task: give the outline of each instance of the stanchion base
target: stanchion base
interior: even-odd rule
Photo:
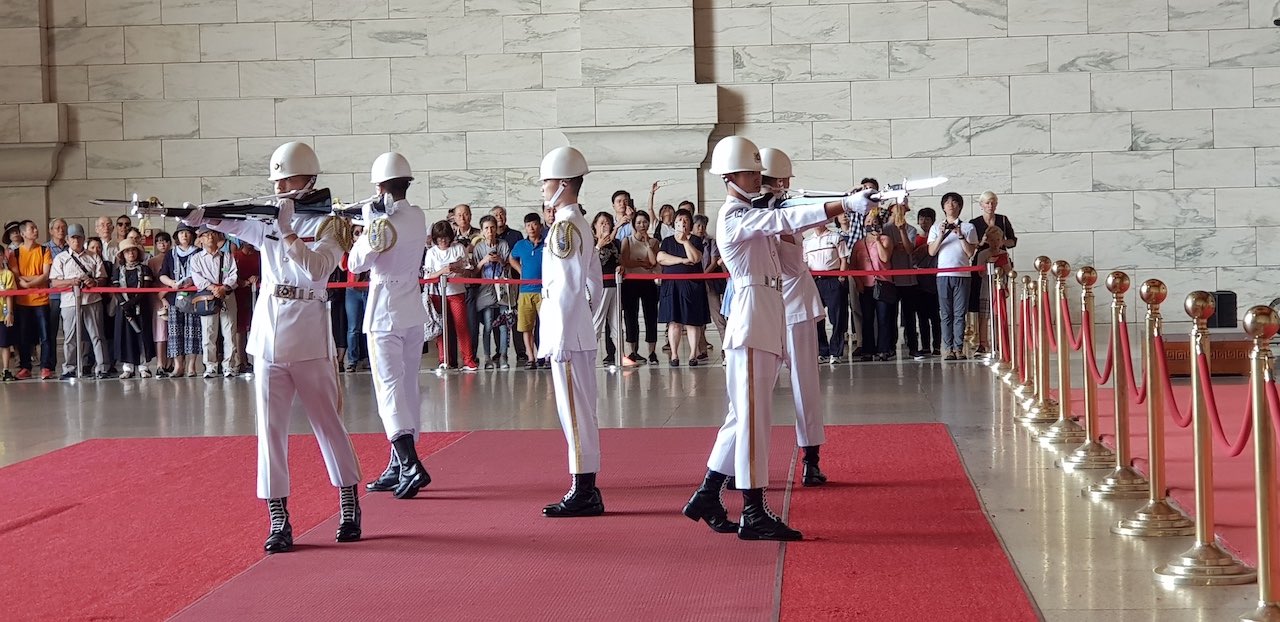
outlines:
[[[1032,406],[1027,410],[1027,417],[1044,418],[1052,417],[1052,421],[1058,421],[1060,414],[1059,404],[1056,401],[1047,399]]]
[[[1251,583],[1256,580],[1256,573],[1224,551],[1216,543],[1208,544],[1199,543],[1167,564],[1155,570],[1156,579],[1165,587],[1188,586],[1208,586],[1237,585]]]
[[[1244,622],[1280,622],[1280,604],[1274,603],[1263,603],[1254,611],[1241,617],[1240,620]]]
[[[1060,418],[1037,436],[1040,443],[1047,446],[1062,444],[1075,444],[1084,441],[1086,437],[1085,431],[1075,420],[1068,418]]]
[[[1093,501],[1147,498],[1149,494],[1149,484],[1147,480],[1131,467],[1118,467],[1100,481],[1085,488],[1083,493]]]
[[[1169,537],[1194,535],[1195,531],[1194,523],[1163,500],[1150,502],[1135,512],[1131,518],[1123,519],[1111,528],[1112,533],[1123,536],[1146,537]]]
[[[1011,368],[1001,374],[1001,381],[1008,386],[1012,388],[1016,388],[1021,385],[1021,382],[1018,373],[1010,367]]]
[[[1061,460],[1058,465],[1065,471],[1113,469],[1117,461],[1112,451],[1100,443],[1087,439],[1083,444]]]
[[[1029,399],[1034,399],[1030,386],[1026,384],[1020,384],[1015,381],[1013,388],[1013,394],[1016,400],[1020,402],[1024,402]]]

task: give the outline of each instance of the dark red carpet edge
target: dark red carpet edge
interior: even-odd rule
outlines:
[[[0,556],[6,567],[0,575],[0,599],[7,619],[36,620],[108,619],[161,620],[260,560],[267,523],[264,506],[255,496],[256,440],[250,437],[94,439],[0,469],[0,494],[6,509],[0,527]],[[289,509],[295,532],[303,532],[335,516],[338,495],[329,482],[313,436],[291,436],[289,459],[293,486]],[[366,479],[385,467],[388,449],[385,435],[355,435],[353,439]],[[463,437],[466,433],[423,434],[418,451],[429,455]]]
[[[988,621],[1038,620],[1037,614],[989,522],[947,430],[943,424],[828,426],[821,463],[833,482],[822,488],[800,488],[798,469],[790,507],[790,523],[805,533],[807,541],[787,544],[783,568],[781,620]]]

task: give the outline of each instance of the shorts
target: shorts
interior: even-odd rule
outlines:
[[[516,330],[520,332],[530,332],[535,329],[539,310],[542,302],[542,297],[540,293],[521,293],[518,298],[517,305],[517,321]]]

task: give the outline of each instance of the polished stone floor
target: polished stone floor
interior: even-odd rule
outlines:
[[[1190,538],[1159,540],[1124,539],[1109,533],[1109,525],[1138,506],[1138,502],[1091,503],[1078,494],[1090,475],[1069,475],[1053,467],[1054,454],[1037,446],[1013,419],[1013,402],[985,367],[973,362],[909,361],[823,366],[820,372],[828,424],[940,422],[948,425],[997,531],[1046,621],[1231,621],[1254,608],[1257,586],[1163,589],[1153,581],[1152,569],[1188,547]],[[186,379],[67,382],[27,381],[0,386],[0,466],[26,459],[88,438],[253,434],[254,418],[250,379]],[[422,373],[425,430],[557,428],[549,371],[510,371]],[[598,370],[602,427],[718,426],[726,406],[723,367],[673,368],[662,365],[623,371]],[[352,432],[382,432],[372,404],[370,376],[367,372],[343,375],[346,417]],[[793,422],[788,383],[784,377],[774,398],[778,424]],[[296,416],[295,431],[307,432],[305,417]]]

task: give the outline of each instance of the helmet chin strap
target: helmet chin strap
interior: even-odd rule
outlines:
[[[567,186],[567,182],[561,181],[557,189],[549,201],[544,202],[544,207],[549,208],[556,208],[556,204]]]
[[[744,190],[734,182],[726,177],[725,181],[727,185],[745,199],[749,201],[762,195],[762,192],[758,192],[750,193]]]

